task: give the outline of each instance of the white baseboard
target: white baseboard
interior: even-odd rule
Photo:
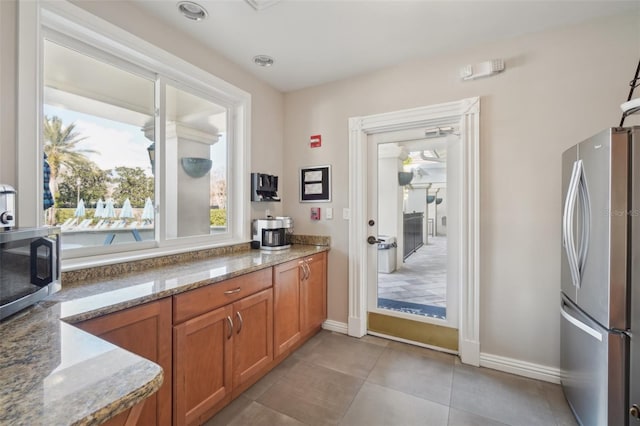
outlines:
[[[461,360],[464,364],[471,365],[476,367],[480,365],[480,347],[479,342],[475,341],[461,339],[459,343],[459,355]]]
[[[332,320],[325,320],[323,324],[322,323],[322,328],[326,330],[344,334],[348,334],[348,325],[345,323]]]
[[[517,375],[544,381],[559,384],[560,382],[560,369],[506,357],[484,353],[480,353],[480,366]]]

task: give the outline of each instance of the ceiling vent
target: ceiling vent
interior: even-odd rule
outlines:
[[[245,0],[246,2],[256,10],[262,10],[267,8],[275,4],[280,2],[282,0]]]

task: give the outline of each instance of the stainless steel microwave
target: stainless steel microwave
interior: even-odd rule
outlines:
[[[60,251],[61,245],[60,228],[54,227],[46,227],[42,228],[20,228],[0,232],[0,319],[5,318],[43,299],[61,288],[60,273]]]

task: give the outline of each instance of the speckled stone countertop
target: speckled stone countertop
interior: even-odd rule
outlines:
[[[67,285],[63,279],[62,290],[28,309],[0,322],[0,425],[97,425],[140,402],[158,390],[163,380],[163,370],[156,364],[82,331],[70,324],[166,297],[302,257],[329,250],[328,246],[294,245],[289,249],[277,252],[246,250],[220,256],[168,265],[122,274],[116,277],[77,282]]]

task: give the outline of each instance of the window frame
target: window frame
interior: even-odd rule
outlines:
[[[249,241],[249,194],[251,95],[204,70],[66,1],[44,2],[18,2],[18,102],[17,181],[19,226],[42,226],[42,174],[41,159],[42,155],[43,83],[43,47],[45,38],[72,48],[80,48],[81,52],[131,72],[144,76],[155,75],[156,105],[156,154],[155,175],[156,225],[154,241],[84,249],[81,257],[66,258],[75,254],[71,251],[65,253],[62,270],[70,270],[219,246],[229,245]],[[223,234],[166,239],[164,218],[166,214],[165,204],[167,183],[165,156],[165,104],[164,94],[167,83],[188,91],[227,108],[228,136],[227,163],[227,197],[228,215],[227,232]]]

